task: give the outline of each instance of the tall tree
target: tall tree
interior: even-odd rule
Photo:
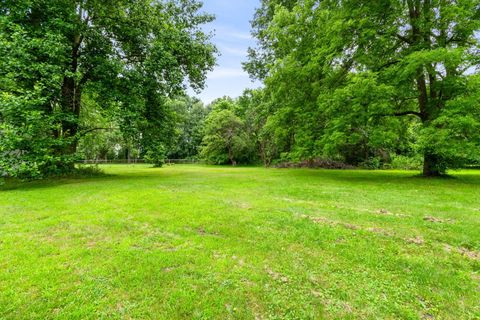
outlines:
[[[214,66],[216,49],[209,41],[210,35],[203,32],[200,26],[214,19],[211,15],[200,13],[201,3],[194,0],[24,0],[2,0],[0,10],[1,58],[0,83],[3,94],[0,106],[1,122],[17,129],[19,123],[29,123],[29,117],[10,121],[15,115],[11,110],[21,115],[28,109],[44,119],[43,123],[51,122],[46,132],[55,138],[52,149],[60,156],[75,154],[78,139],[84,131],[89,131],[93,128],[81,128],[78,121],[82,108],[82,96],[86,91],[95,92],[102,108],[116,108],[123,130],[140,132],[146,144],[154,144],[156,128],[169,118],[165,97],[176,95],[184,90],[186,82],[196,90],[203,87],[206,72]],[[16,155],[29,154],[17,144],[14,148],[20,148]],[[14,152],[4,145],[3,153],[9,155]],[[44,148],[43,152],[52,156],[51,151]],[[37,100],[30,99],[33,94]]]
[[[306,155],[318,153],[328,154],[332,151],[344,150],[347,145],[365,145],[367,151],[373,147],[394,149],[406,126],[414,128],[417,146],[424,156],[423,174],[428,177],[442,174],[449,168],[458,167],[479,155],[478,130],[480,126],[478,92],[479,42],[480,4],[479,0],[451,1],[443,0],[369,1],[357,0],[335,1],[322,1],[304,0],[292,7],[276,6],[274,16],[263,30],[269,54],[274,54],[273,63],[268,64],[267,88],[271,89],[282,110],[294,109],[294,148],[308,150]]]
[[[227,98],[223,98],[217,100],[212,103],[212,111],[208,116],[205,123],[202,151],[201,152],[202,157],[211,163],[218,164],[230,164],[234,165],[245,160],[248,147],[248,137],[245,131],[245,124],[234,112],[236,105],[233,99]]]
[[[169,150],[168,157],[172,159],[184,159],[198,157],[204,133],[204,128],[205,120],[211,110],[205,107],[201,101],[195,98],[186,96],[184,97],[178,97],[169,102],[169,105],[175,115],[175,127],[176,135],[174,140],[174,144]]]
[[[255,12],[252,22],[252,34],[257,40],[257,46],[248,49],[249,62],[244,63],[244,67],[249,73],[252,78],[262,80],[266,78],[269,73],[270,68],[274,62],[282,53],[278,51],[275,43],[268,33],[268,28],[274,17],[277,10],[284,7],[291,10],[299,1],[297,0],[261,0],[259,8]]]

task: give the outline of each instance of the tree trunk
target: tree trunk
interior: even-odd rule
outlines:
[[[235,166],[236,165],[236,161],[234,160],[233,153],[230,146],[228,148],[228,157],[230,162],[232,166]]]
[[[421,20],[422,10],[426,21],[428,21],[430,12],[430,0],[425,0],[422,7],[420,1],[407,0],[411,29],[411,41],[410,45],[431,47],[430,32],[421,29]],[[429,71],[429,88],[427,84],[425,72],[425,66],[421,66],[417,69],[416,80],[415,78],[418,95],[418,104],[421,120],[424,127],[432,120],[432,103],[436,98],[436,93],[433,87],[435,80],[431,73]],[[428,177],[437,176],[441,175],[438,165],[438,157],[430,152],[426,151],[424,152],[423,171],[423,176]]]
[[[67,154],[75,154],[77,146],[78,120],[80,114],[80,110],[81,92],[74,79],[67,77],[65,77],[63,82],[62,89],[63,111],[67,117],[62,123],[62,127],[63,137],[71,139],[71,140],[64,150]]]
[[[424,157],[423,176],[428,177],[437,177],[442,175],[442,173],[439,168],[438,158],[437,156],[430,153],[426,153],[425,152]]]
[[[79,82],[74,75],[66,75],[63,80],[62,87],[62,110],[67,117],[62,123],[62,127],[63,137],[71,139],[63,151],[67,155],[72,155],[76,153],[77,145],[78,121],[80,113],[81,101],[81,87]],[[69,67],[69,71],[74,74],[78,72],[78,67],[79,51],[82,41],[82,35],[76,35],[72,40],[72,50],[71,59]]]

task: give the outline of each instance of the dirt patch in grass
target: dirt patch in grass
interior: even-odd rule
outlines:
[[[460,248],[451,246],[447,244],[444,244],[444,250],[449,253],[454,252],[455,252],[469,259],[480,261],[480,252],[461,247]]]
[[[363,212],[378,215],[390,216],[394,217],[398,217],[402,218],[411,217],[411,216],[406,214],[400,213],[395,213],[390,211],[390,210],[383,208],[376,210],[374,210],[366,208],[357,208],[338,205],[333,206],[337,209],[351,210],[352,211],[359,212]]]
[[[179,268],[179,266],[172,266],[170,267],[166,267],[161,270],[165,272],[167,273],[171,272]]]
[[[340,226],[352,230],[356,230],[365,231],[386,236],[393,237],[396,235],[393,231],[385,229],[378,227],[372,227],[364,228],[360,226],[349,223],[331,220],[327,218],[321,217],[313,217],[306,215],[300,215],[300,217],[306,219],[310,220],[315,223],[319,224],[323,224],[333,226]]]
[[[415,236],[417,237],[409,238],[406,240],[409,244],[410,243],[418,245],[422,245],[426,242],[425,241],[422,236]]]
[[[465,248],[459,248],[457,249],[460,254],[474,260],[480,261],[480,252],[469,250]]]
[[[300,215],[301,218],[307,219],[317,224],[320,224],[332,226],[338,226],[343,227],[347,229],[372,233],[374,234],[391,238],[396,238],[404,241],[408,243],[417,245],[421,245],[425,244],[425,240],[421,236],[417,236],[408,238],[403,238],[398,236],[394,231],[378,227],[363,227],[356,225],[348,223],[331,220],[327,218],[323,217],[313,217],[306,215]]]
[[[289,278],[286,276],[280,273],[274,271],[268,267],[266,265],[265,269],[266,273],[273,279],[280,282],[285,283],[289,282]]]
[[[409,215],[396,213],[393,213],[386,209],[380,209],[374,213],[388,216],[403,217],[409,217]]]
[[[378,210],[378,213],[384,215],[391,215],[391,211],[390,213],[387,209],[382,209]]]
[[[422,219],[425,221],[426,221],[434,223],[452,223],[455,221],[452,219],[443,219],[431,216],[427,216]]]
[[[378,234],[390,237],[394,237],[395,235],[396,234],[392,231],[385,229],[377,227],[371,227],[364,230]]]
[[[433,320],[436,318],[432,315],[427,313],[428,314],[423,314],[421,317],[422,320]]]
[[[240,207],[238,208],[249,210],[253,208],[252,205],[248,204],[250,203],[244,202],[239,202],[238,204],[237,202],[237,207]]]
[[[204,227],[200,227],[196,229],[197,234],[204,236],[219,236],[221,235],[217,232],[211,231],[206,230]]]
[[[306,215],[300,215],[301,218],[308,219],[315,223],[319,224],[323,224],[333,226],[341,226],[348,229],[353,230],[359,230],[362,229],[358,226],[353,224],[340,222],[338,221],[331,220],[327,218],[321,217],[314,217]]]

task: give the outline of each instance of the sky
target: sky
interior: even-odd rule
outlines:
[[[204,30],[214,30],[215,34],[212,41],[220,52],[215,69],[207,75],[206,87],[200,94],[196,94],[190,89],[189,94],[197,97],[207,104],[218,98],[225,96],[236,97],[240,96],[245,88],[255,88],[261,85],[257,82],[253,83],[246,72],[243,71],[241,63],[247,60],[247,48],[254,45],[255,41],[250,34],[250,21],[253,17],[254,11],[260,5],[259,0],[203,0],[204,6],[202,11],[214,14],[216,18],[215,21],[206,26]]]

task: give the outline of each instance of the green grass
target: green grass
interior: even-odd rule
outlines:
[[[4,187],[0,194],[0,319],[363,319],[480,319],[480,171],[457,172],[452,179],[426,179],[413,177],[414,172],[390,171],[342,171],[215,167],[186,165],[155,169],[144,166],[119,166],[104,166],[107,175],[95,178],[39,182]]]

